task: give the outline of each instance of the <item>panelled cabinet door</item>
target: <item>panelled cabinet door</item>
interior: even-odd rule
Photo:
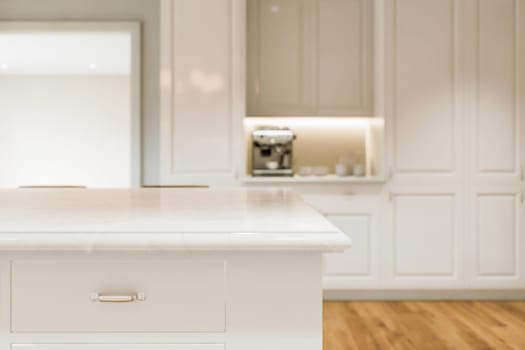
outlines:
[[[519,275],[519,261],[521,253],[519,248],[520,236],[519,214],[520,206],[518,195],[514,193],[495,192],[497,193],[477,193],[472,204],[475,205],[473,227],[475,252],[473,261],[475,268],[475,275],[478,280],[497,280],[500,285],[502,279],[515,280]]]
[[[247,114],[251,116],[303,116],[314,115],[369,116],[373,115],[372,106],[372,49],[373,45],[372,30],[372,9],[373,1],[362,0],[248,0],[247,41],[248,64],[247,93]]]
[[[397,194],[392,201],[394,215],[393,222],[394,278],[425,278],[432,279],[437,278],[453,279],[457,271],[459,256],[459,227],[455,213],[457,209],[457,201],[454,194]]]
[[[386,2],[385,28],[387,61],[386,78],[386,105],[392,172],[390,233],[387,238],[387,245],[391,246],[391,286],[423,288],[524,288],[524,269],[523,192],[525,179],[523,174],[525,125],[523,111],[525,72],[520,68],[525,56],[525,6],[518,0],[443,1],[439,0],[398,0]]]
[[[313,57],[313,50],[314,37],[305,35],[305,28],[311,27],[313,23],[308,23],[309,13],[311,14],[312,0],[248,0],[247,43],[248,65],[248,75],[247,94],[248,104],[247,115],[302,115],[311,114],[313,110],[308,110],[307,105],[314,95],[309,91],[314,85],[312,71],[308,65],[308,58]]]
[[[385,253],[388,257],[385,285],[390,288],[461,288],[463,284],[461,267],[464,205],[463,207],[462,133],[463,116],[458,102],[462,95],[458,83],[462,76],[461,55],[459,42],[461,26],[456,25],[461,12],[460,1],[424,0],[386,1],[385,31],[386,43],[386,117],[392,179],[390,183],[388,233],[383,243],[390,249]]]
[[[384,246],[381,240],[384,218],[385,202],[382,196],[361,195],[355,194],[350,195],[330,194],[304,194],[303,198],[308,203],[324,214],[327,219],[344,233],[349,236],[352,241],[352,246],[343,252],[324,254],[323,286],[327,290],[369,289],[378,287],[380,259],[384,258],[379,250]]]
[[[235,175],[233,156],[233,145],[237,135],[234,131],[233,80],[234,52],[233,29],[233,0],[162,0],[161,56],[162,73],[161,126],[161,185],[196,185],[227,184],[233,182]],[[200,20],[194,20],[197,13]]]
[[[524,262],[523,199],[523,168],[524,126],[523,108],[525,94],[520,95],[520,86],[524,86],[525,80],[521,65],[525,58],[525,50],[522,44],[525,39],[525,11],[523,2],[518,0],[503,0],[497,1],[481,0],[468,3],[466,23],[468,30],[469,44],[466,49],[470,59],[474,63],[468,73],[476,83],[471,90],[466,103],[469,108],[469,144],[467,149],[469,154],[469,204],[470,220],[466,260],[470,285],[479,288],[525,287],[525,280],[523,273]]]
[[[324,275],[330,277],[334,277],[338,276],[370,278],[372,273],[372,254],[371,250],[372,246],[372,216],[364,214],[358,214],[354,215],[328,215],[327,219],[352,239],[352,247],[343,253],[337,253],[325,254],[324,269]]]
[[[460,71],[457,44],[459,32],[454,20],[459,12],[456,1],[428,0],[400,0],[386,2],[388,11],[386,27],[388,64],[387,75],[387,115],[392,124],[389,130],[391,142],[390,148],[394,179],[432,177],[443,178],[447,176],[454,180],[458,179],[452,176],[457,174],[460,148],[458,142],[461,116],[457,107],[457,100],[460,95],[457,86]]]
[[[373,44],[372,31],[372,7],[373,1],[351,0],[317,0],[317,35],[318,39],[317,56],[317,78],[317,96],[318,102],[317,111],[318,115],[355,115],[368,116],[373,115],[372,100],[372,48]]]

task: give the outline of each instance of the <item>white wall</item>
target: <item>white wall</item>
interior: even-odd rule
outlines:
[[[128,76],[9,76],[5,75],[0,77],[0,187],[15,187],[27,185],[84,185],[90,187],[129,187],[131,183],[131,148],[130,81]]]

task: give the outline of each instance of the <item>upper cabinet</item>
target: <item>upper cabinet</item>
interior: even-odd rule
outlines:
[[[247,32],[247,115],[253,116],[373,116],[373,25],[372,21],[373,1],[365,0],[248,0]]]
[[[248,84],[247,88],[248,98],[248,115],[302,115],[313,112],[313,106],[308,105],[309,101],[313,101],[313,64],[304,59],[313,57],[313,52],[307,52],[307,48],[312,46],[312,38],[305,35],[305,8],[306,0],[248,0],[248,39],[247,43],[248,57]]]
[[[372,44],[372,7],[373,1],[367,0],[317,0],[316,9],[317,22],[316,34],[317,38],[316,63],[317,84],[318,88],[316,99],[317,103],[317,113],[323,115],[372,115],[372,91],[373,69]]]

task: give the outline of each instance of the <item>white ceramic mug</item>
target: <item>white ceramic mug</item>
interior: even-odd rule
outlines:
[[[360,164],[355,164],[353,168],[353,175],[356,176],[364,176],[364,167]]]
[[[335,171],[336,175],[341,176],[346,176],[348,173],[348,168],[346,164],[342,163],[337,163],[339,164],[335,164]]]

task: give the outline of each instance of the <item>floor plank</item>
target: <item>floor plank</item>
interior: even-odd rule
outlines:
[[[525,302],[471,302],[460,301],[456,302],[324,302],[324,350],[343,350],[394,349],[405,350],[412,349],[439,350],[443,349],[502,350],[518,350],[525,349]]]

